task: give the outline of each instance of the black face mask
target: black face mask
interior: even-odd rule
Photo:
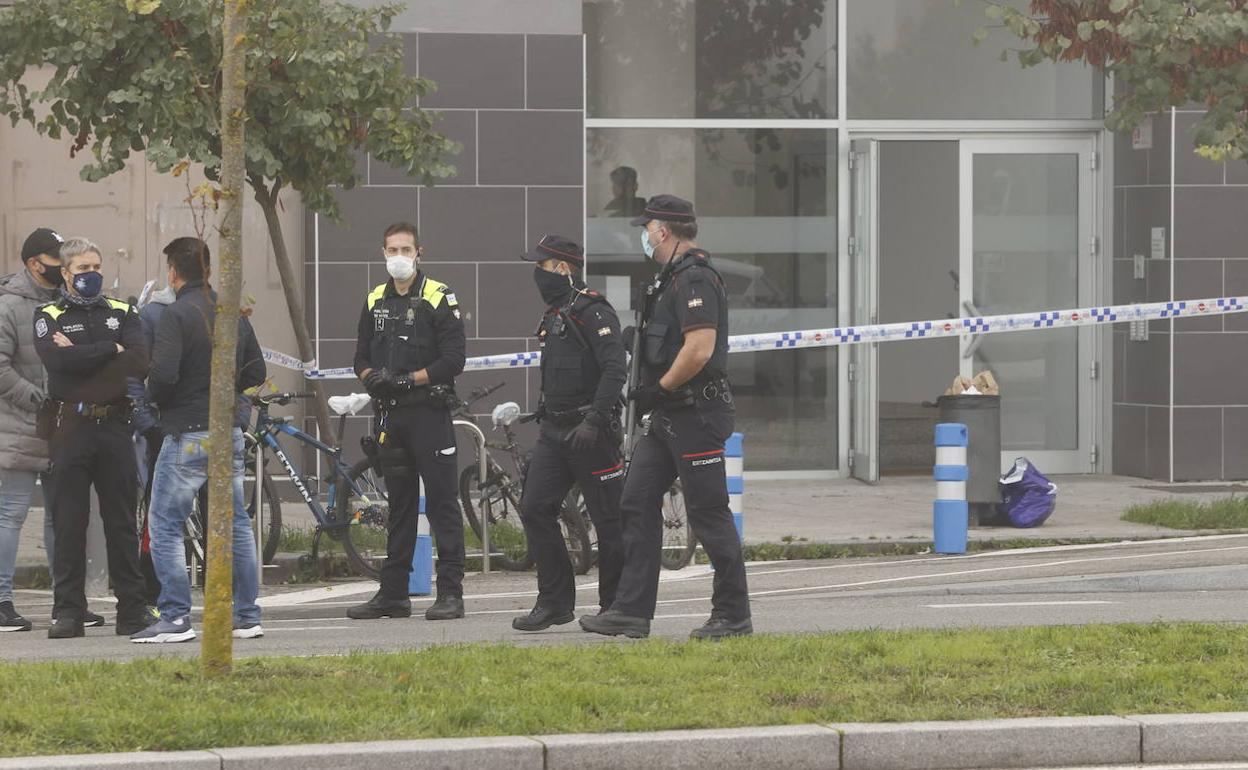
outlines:
[[[574,288],[568,276],[543,270],[539,265],[534,268],[534,280],[544,302],[548,305],[553,307],[563,304]]]
[[[36,260],[40,266],[40,274],[44,281],[48,282],[54,287],[58,287],[64,284],[64,277],[61,271],[61,267],[48,265],[44,263],[40,260]]]

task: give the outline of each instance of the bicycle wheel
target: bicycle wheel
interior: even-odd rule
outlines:
[[[663,567],[670,570],[678,570],[689,564],[696,548],[696,539],[688,521],[681,483],[677,479],[664,496],[662,505],[663,523],[663,539],[661,561]]]
[[[275,482],[266,473],[263,482],[265,529],[263,536],[263,564],[271,564],[279,548],[282,532],[281,505]],[[254,521],[256,516],[254,488],[254,477],[244,485],[244,499],[249,517]]]
[[[345,519],[352,523],[339,530],[347,558],[361,575],[377,579],[386,556],[387,528],[389,504],[382,477],[369,457],[359,461],[348,470],[348,477],[356,484],[360,494],[355,494],[348,483],[341,479],[337,479],[335,504],[332,514],[336,522]]]
[[[594,555],[587,524],[587,519],[583,512],[583,503],[579,508],[571,504],[571,493],[564,501],[560,509],[560,525],[569,557],[575,574],[585,575],[593,565]]]
[[[471,528],[480,541],[482,537],[482,519],[489,521],[490,563],[512,571],[526,570],[535,562],[529,552],[527,539],[520,516],[518,484],[502,471],[495,472],[483,488],[478,489],[479,469],[475,463],[461,470],[459,485],[461,503]]]

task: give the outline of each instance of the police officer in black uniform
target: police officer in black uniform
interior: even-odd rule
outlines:
[[[598,537],[600,611],[611,607],[619,579],[622,557],[619,503],[624,473],[620,449],[620,401],[626,378],[626,359],[616,312],[601,294],[587,289],[581,277],[585,261],[582,248],[570,239],[548,234],[522,259],[535,262],[534,279],[546,308],[537,331],[541,353],[541,400],[538,411],[541,429],[526,476],[520,508],[529,546],[538,570],[538,599],[530,614],[512,620],[513,629],[537,631],[573,621],[576,593],[573,572],[559,523],[559,506],[574,483],[579,485]]]
[[[129,303],[104,296],[100,249],[86,239],[71,239],[61,246],[62,272],[66,280],[58,299],[37,309],[34,318],[35,347],[48,373],[48,398],[38,413],[38,430],[49,439],[51,466],[45,493],[52,516],[56,548],[54,554],[54,625],[49,629],[48,638],[82,637],[86,614],[85,579],[86,534],[89,520],[91,487],[95,486],[104,525],[110,581],[118,601],[115,633],[131,636],[148,626],[144,579],[140,571],[138,538],[134,519],[137,503],[137,465],[131,435],[131,406],[127,398],[127,377],[145,377],[149,354],[136,309]]]
[[[625,562],[615,602],[608,612],[579,619],[584,630],[607,635],[647,636],[656,605],[662,541],[661,499],[677,476],[681,479],[689,523],[714,567],[711,617],[690,635],[694,638],[712,639],[753,633],[741,544],[730,513],[724,459],[725,443],[733,430],[734,412],[726,374],[728,333],[727,298],[722,280],[711,264],[710,255],[696,246],[697,225],[692,203],[672,195],[651,197],[642,213],[631,224],[644,227],[642,242],[644,252],[664,267],[647,290],[640,334],[640,384],[634,383],[629,395],[641,414],[650,413],[649,430],[634,447],[620,504],[624,532]]]
[[[456,297],[449,287],[417,269],[422,252],[414,225],[398,222],[384,231],[383,250],[391,280],[374,288],[367,297],[360,316],[354,370],[373,398],[379,459],[389,495],[387,558],[381,570],[380,590],[367,602],[347,610],[351,619],[411,616],[408,586],[418,527],[419,480],[423,480],[427,515],[437,547],[437,599],[424,613],[427,620],[463,618],[464,531],[457,495],[456,445],[449,408],[455,403],[453,380],[465,368],[465,331]]]

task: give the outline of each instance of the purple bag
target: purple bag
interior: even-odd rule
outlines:
[[[1026,458],[1017,458],[1011,470],[1001,476],[999,483],[1002,499],[997,510],[1009,519],[1013,527],[1030,528],[1043,524],[1053,512],[1056,504],[1057,487],[1051,482]]]

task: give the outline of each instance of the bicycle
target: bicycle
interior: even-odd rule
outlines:
[[[486,441],[487,477],[481,484],[479,468],[480,455],[461,471],[459,482],[461,503],[471,528],[479,539],[482,535],[482,521],[488,522],[491,557],[504,569],[516,571],[530,569],[536,561],[530,551],[520,515],[520,501],[531,453],[520,448],[512,425],[522,420],[519,406],[512,401],[496,406],[491,416],[494,429],[503,431],[505,441]],[[585,574],[593,566],[594,554],[586,524],[586,518],[569,508],[566,498],[560,509],[559,521],[575,574]],[[454,411],[456,418],[476,422],[469,407],[500,389],[505,383],[475,389]],[[494,450],[509,455],[515,473],[505,469],[488,450]]]

